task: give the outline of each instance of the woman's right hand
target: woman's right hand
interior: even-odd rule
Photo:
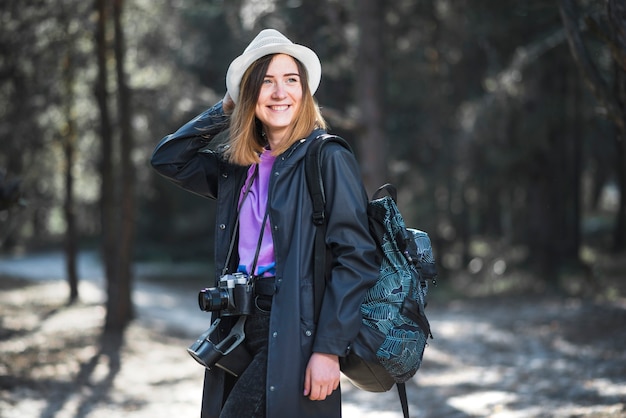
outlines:
[[[303,394],[311,400],[318,400],[323,401],[329,396],[339,387],[340,379],[340,370],[339,359],[337,355],[314,352],[311,356],[305,371],[304,392]]]
[[[222,105],[224,113],[228,115],[232,113],[234,109],[235,105],[235,104],[230,95],[227,91],[224,97]]]

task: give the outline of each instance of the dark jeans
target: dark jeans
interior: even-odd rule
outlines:
[[[249,352],[253,356],[253,360],[236,382],[226,401],[220,414],[220,418],[264,418],[266,402],[266,383],[269,325],[269,312],[265,313],[256,308],[255,314],[248,317],[245,323],[245,338],[244,343]]]

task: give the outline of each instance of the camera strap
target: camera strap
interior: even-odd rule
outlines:
[[[238,206],[237,211],[237,216],[230,242],[227,256],[222,274],[223,275],[227,274],[230,263],[230,261],[236,240],[239,224],[241,207],[246,199],[256,178],[258,177],[259,173],[259,164],[256,164],[254,174],[250,179],[247,185],[243,196]],[[264,219],[263,226],[265,223]],[[258,256],[258,249],[257,254]]]
[[[269,201],[267,201],[264,217],[261,225],[259,237],[257,244],[256,250],[251,269],[251,273],[250,275],[255,282],[258,278],[255,273],[257,263],[260,252],[266,222],[269,215]]]

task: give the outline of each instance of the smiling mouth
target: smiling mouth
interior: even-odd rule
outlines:
[[[270,106],[270,109],[274,111],[284,111],[288,109],[289,107],[289,105],[279,105],[275,106]]]

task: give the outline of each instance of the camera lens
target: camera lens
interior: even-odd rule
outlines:
[[[228,307],[229,295],[227,289],[217,288],[205,288],[199,292],[198,296],[198,300],[199,306],[202,311],[218,311],[224,309]]]

